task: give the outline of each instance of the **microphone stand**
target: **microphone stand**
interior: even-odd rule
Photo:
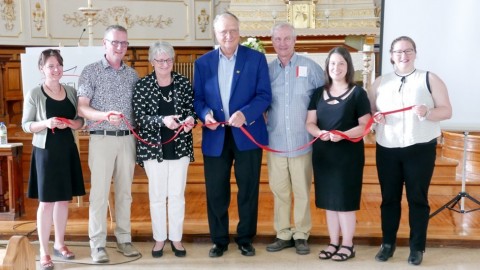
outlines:
[[[466,174],[467,144],[467,140],[469,132],[464,130],[463,156],[462,167],[462,185],[461,192],[448,202],[430,215],[429,218],[432,218],[443,210],[448,209],[462,214],[480,210],[480,208],[473,209],[469,210],[465,210],[465,198],[469,199],[478,205],[480,205],[480,201],[479,201],[471,196],[466,192]],[[460,205],[457,210],[457,208],[455,208],[460,201]]]

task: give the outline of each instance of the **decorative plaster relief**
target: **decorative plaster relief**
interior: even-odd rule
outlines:
[[[205,32],[207,28],[207,26],[210,22],[210,17],[207,13],[205,9],[202,9],[197,17],[197,22],[201,31],[201,32]]]
[[[16,6],[14,0],[2,0],[4,1],[0,2],[0,7],[1,17],[5,22],[4,26],[7,31],[12,31],[15,25],[14,23],[16,19]]]
[[[213,20],[215,15],[212,12],[212,4],[210,0],[204,1],[195,1],[194,7],[195,21],[194,19],[195,35],[195,40],[212,40],[212,28]]]
[[[38,2],[35,3],[35,8],[32,13],[32,20],[33,24],[32,24],[37,31],[41,31],[43,27],[45,16],[45,12],[40,3]]]
[[[151,15],[147,16],[142,16],[136,15],[134,16],[130,14],[130,9],[124,6],[114,6],[116,7],[109,8],[104,11],[100,11],[97,16],[93,20],[93,26],[99,23],[105,26],[108,26],[112,24],[118,24],[123,26],[127,28],[127,29],[131,28],[136,24],[141,26],[145,26],[157,28],[164,28],[170,26],[174,22],[173,18],[169,17],[164,18],[162,14],[155,17]],[[75,27],[82,26],[86,24],[87,18],[82,14],[74,11],[72,15],[66,14],[63,15],[63,20],[68,24],[70,24]]]

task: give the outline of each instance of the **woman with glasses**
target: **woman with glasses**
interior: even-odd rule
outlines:
[[[22,125],[23,130],[28,133],[33,133],[31,165],[27,196],[31,198],[38,198],[39,202],[37,214],[37,226],[40,248],[40,263],[42,269],[53,269],[54,265],[49,254],[48,246],[52,221],[55,229],[55,239],[53,247],[53,254],[62,259],[72,259],[76,256],[65,246],[64,238],[68,216],[68,204],[72,197],[85,195],[85,191],[78,149],[75,143],[73,130],[81,128],[83,124],[83,119],[77,116],[77,97],[75,88],[59,83],[63,73],[63,60],[59,50],[48,49],[43,51],[39,56],[38,66],[45,78],[44,83],[29,91],[24,98]]]
[[[369,93],[372,112],[376,123],[376,163],[382,196],[381,213],[383,239],[380,249],[375,258],[379,262],[387,261],[395,252],[397,232],[400,224],[402,194],[404,184],[409,207],[410,241],[410,254],[408,258],[408,264],[418,265],[422,262],[425,249],[430,209],[428,199],[428,191],[435,164],[437,139],[441,134],[439,121],[448,119],[453,115],[446,86],[442,80],[435,74],[427,71],[416,69],[415,64],[417,51],[415,43],[410,37],[402,36],[397,38],[392,42],[390,50],[390,60],[393,65],[394,72],[382,76],[376,79]],[[411,110],[385,115],[381,113],[404,108],[413,106]]]
[[[149,60],[153,68],[153,72],[139,80],[135,87],[133,98],[133,107],[139,135],[141,139],[137,143],[137,162],[140,166],[144,167],[149,180],[149,196],[153,235],[155,243],[151,253],[154,258],[162,257],[165,244],[168,237],[175,256],[180,257],[186,256],[186,251],[181,242],[183,233],[183,226],[185,207],[185,201],[184,194],[189,163],[194,161],[192,135],[191,130],[196,122],[193,107],[193,91],[188,78],[176,72],[172,71],[175,54],[172,46],[166,42],[159,41],[152,44],[149,49]]]

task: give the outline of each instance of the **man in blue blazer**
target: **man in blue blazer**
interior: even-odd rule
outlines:
[[[258,197],[262,150],[243,133],[240,127],[245,128],[261,145],[268,145],[268,136],[263,114],[271,103],[271,89],[267,63],[265,56],[261,53],[240,45],[239,22],[238,18],[232,14],[227,12],[216,16],[213,24],[215,35],[220,47],[202,56],[195,62],[194,81],[194,107],[197,115],[205,125],[202,130],[202,150],[204,157],[204,169],[207,198],[207,209],[210,233],[214,244],[209,253],[209,257],[220,257],[228,249],[229,239],[229,220],[228,209],[230,202],[230,178],[232,164],[234,167],[235,177],[238,188],[237,196],[239,220],[235,240],[242,255],[249,256],[256,255],[252,242],[256,232],[258,209]]]

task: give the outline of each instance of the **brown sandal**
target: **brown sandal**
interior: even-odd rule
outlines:
[[[63,248],[58,249],[58,250],[54,248],[53,251],[54,251],[54,255],[63,259],[70,260],[75,258],[75,254],[69,250],[66,246],[61,247]]]
[[[329,243],[328,246],[330,246],[334,247],[335,250],[336,251],[332,252],[325,250],[321,250],[318,256],[319,256],[319,259],[324,260],[330,259],[331,258],[336,254],[339,249],[339,247],[340,246]],[[323,255],[324,255],[324,257],[320,256]]]
[[[42,270],[52,270],[54,269],[54,265],[52,261],[50,256],[49,255],[45,255],[41,257],[40,264]]]

